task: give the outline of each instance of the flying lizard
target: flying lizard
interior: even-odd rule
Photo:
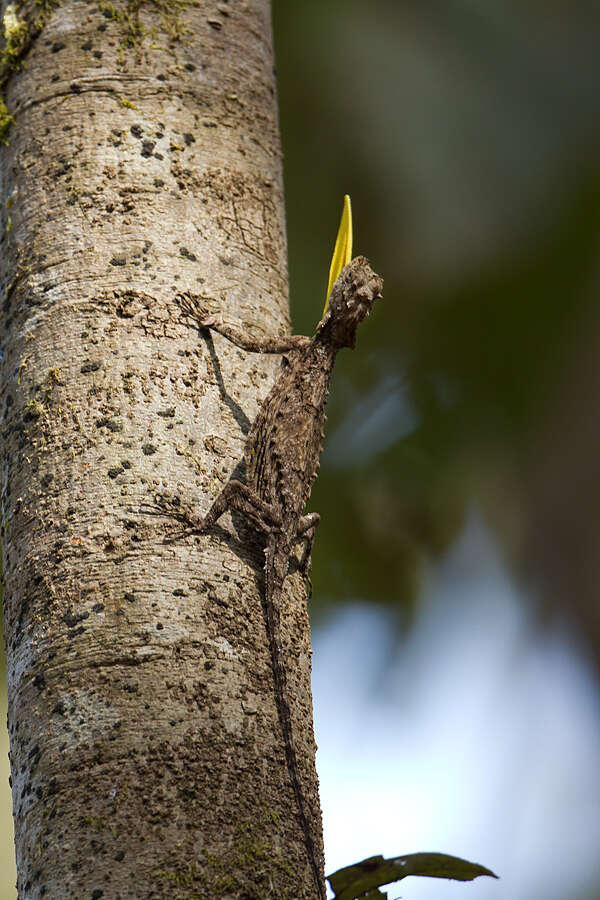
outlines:
[[[317,513],[303,514],[319,465],[330,377],[338,351],[344,347],[354,348],[357,329],[381,294],[383,283],[364,257],[356,257],[343,268],[330,293],[328,305],[313,337],[293,336],[256,339],[205,310],[192,294],[179,295],[178,300],[187,316],[203,327],[217,332],[244,351],[282,355],[281,367],[273,385],[248,433],[244,452],[245,480],[230,479],[203,518],[198,516],[176,498],[159,500],[162,513],[174,516],[196,534],[208,532],[226,510],[233,510],[246,516],[265,537],[265,568],[263,606],[270,653],[276,703],[288,771],[311,865],[320,900],[325,900],[324,885],[300,779],[289,704],[280,630],[281,591],[296,543],[304,542],[302,568],[308,579],[312,546],[319,517]]]

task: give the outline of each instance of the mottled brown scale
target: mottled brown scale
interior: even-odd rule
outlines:
[[[306,542],[302,568],[307,578],[310,570],[310,553],[319,519],[318,514],[303,514],[318,467],[321,450],[330,377],[337,353],[343,347],[355,347],[357,327],[370,311],[375,300],[381,297],[383,283],[364,257],[357,257],[344,268],[332,289],[327,310],[319,324],[314,337],[292,336],[280,338],[254,339],[205,311],[191,294],[182,295],[178,298],[186,313],[202,325],[221,334],[237,346],[251,352],[284,354],[280,371],[249,432],[245,449],[246,481],[231,479],[216,499],[204,518],[197,518],[180,506],[170,511],[197,533],[207,532],[228,508],[246,515],[266,536],[264,612],[271,657],[276,701],[289,774],[320,900],[325,900],[324,883],[306,811],[306,805],[300,781],[286,683],[286,672],[281,651],[280,626],[280,596],[294,544],[301,539]]]
[[[335,354],[311,341],[305,348],[292,351],[293,361],[286,358],[274,387],[266,399],[249,433],[245,449],[246,483],[263,500],[279,512],[287,539],[291,541],[295,538],[297,523],[307,502],[316,473],[320,454],[328,385]]]

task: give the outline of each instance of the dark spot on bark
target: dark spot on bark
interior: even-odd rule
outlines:
[[[212,19],[208,19],[207,22],[211,28],[219,32],[222,28],[222,24],[220,21]]]
[[[156,629],[158,630],[162,630],[164,629],[164,625],[161,623],[157,623],[156,625]]]
[[[155,178],[153,183],[155,187],[159,188],[165,185],[165,181],[159,178]]]
[[[83,633],[84,633],[85,629],[84,626],[79,626],[79,627],[71,630],[67,632],[67,636],[69,640],[70,640],[79,635]]]
[[[162,82],[166,81],[167,79],[165,74],[161,74],[157,75],[157,80],[161,81]]]
[[[71,628],[89,617],[89,613],[90,612],[86,611],[78,614],[75,614],[71,612],[67,612],[63,617],[63,621]]]
[[[193,143],[195,143],[195,137],[190,133],[184,133],[183,135],[186,145],[189,146]]]
[[[107,473],[109,478],[114,479],[118,477],[124,471],[121,466],[116,466],[109,469]]]
[[[56,73],[54,73],[51,77],[51,83],[55,83],[55,82],[59,81],[60,76]]]
[[[93,54],[94,58],[99,59],[101,59],[103,54],[102,53],[102,52],[97,50],[93,52]]]
[[[133,124],[130,129],[131,134],[136,138],[140,139],[143,135],[143,131],[142,126],[138,124]]]
[[[106,428],[113,433],[119,432],[123,430],[123,424],[114,419],[111,419],[105,416],[98,419],[95,424],[97,428]]]
[[[125,592],[124,596],[126,600],[132,603],[135,602],[135,598],[134,594],[130,592]]]
[[[82,90],[82,86],[75,82],[70,83],[70,90],[74,93],[80,93]]]
[[[104,895],[104,891],[101,889],[95,889],[94,891],[93,889],[91,896],[91,900],[100,900]]]
[[[92,50],[93,45],[91,40],[87,40],[81,47],[84,51],[88,51]]]
[[[91,361],[86,363],[81,367],[80,372],[83,374],[87,374],[91,372],[94,372],[100,369],[101,365],[101,361]]]
[[[173,596],[185,596],[185,593],[183,589],[179,588],[173,590]]]
[[[190,251],[185,247],[180,247],[179,253],[182,257],[186,258],[191,261],[197,261],[197,257]]]
[[[125,459],[120,462],[123,468],[123,469],[128,470],[132,468],[132,464],[129,460]]]
[[[45,677],[41,672],[34,677],[33,681],[33,685],[41,690],[46,686]]]
[[[61,177],[68,174],[73,167],[73,163],[61,155],[58,159],[60,164],[59,168],[55,172],[55,177]]]
[[[126,266],[126,258],[125,254],[120,254],[122,255],[118,255],[111,257],[110,264],[114,266]]]
[[[41,479],[40,483],[42,488],[44,489],[48,488],[52,481],[54,477],[53,473],[46,473]]]
[[[142,148],[141,153],[142,157],[148,158],[152,155],[156,142],[149,140],[144,140],[142,143]]]
[[[193,788],[183,787],[181,791],[182,796],[188,799],[192,800],[198,796],[198,791]]]
[[[188,63],[185,65],[185,69],[190,72],[192,72],[196,70],[196,66],[192,63]]]
[[[148,443],[143,445],[142,450],[145,455],[152,455],[157,452],[157,447],[153,444],[152,443]]]
[[[102,23],[98,26],[97,30],[101,32],[102,32],[106,31],[107,27],[107,25],[106,23]],[[104,13],[105,15],[107,11],[105,9]]]
[[[124,851],[118,851],[114,857],[115,861],[119,862],[123,860],[125,856],[125,855]]]
[[[165,418],[173,418],[175,415],[175,407],[170,407],[169,409],[163,410],[158,411],[158,416]]]
[[[102,603],[97,603],[92,607],[92,611],[95,613],[99,613],[104,611],[105,607],[106,606]]]
[[[52,53],[56,53],[62,50],[66,46],[64,42],[56,42],[51,46],[51,51]]]

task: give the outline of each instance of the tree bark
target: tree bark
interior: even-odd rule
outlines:
[[[194,500],[203,514],[242,455],[245,432],[271,382],[278,361],[248,354],[185,324],[174,297],[183,289],[204,295],[207,305],[261,333],[286,332],[289,328],[281,166],[268,0],[61,2],[27,0],[9,8],[7,39],[2,78],[6,107],[14,119],[1,160],[3,218],[0,270],[5,292],[1,363],[3,547],[12,783],[19,898],[309,898],[317,895],[287,769],[276,709],[268,645],[260,598],[263,552],[258,535],[228,518],[210,536],[182,536],[169,521],[144,515],[142,507],[163,489]],[[297,749],[315,840],[322,853],[312,722],[309,631],[302,578],[287,578],[281,623]]]

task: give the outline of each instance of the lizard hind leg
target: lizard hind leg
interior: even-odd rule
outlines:
[[[304,548],[299,565],[299,569],[305,580],[308,592],[308,599],[311,599],[313,590],[311,578],[312,566],[312,552],[317,528],[320,521],[320,515],[317,513],[310,513],[301,517],[299,521],[296,536],[296,541],[304,541]]]
[[[234,510],[246,516],[258,530],[268,534],[281,523],[281,517],[272,505],[262,500],[257,493],[242,482],[236,479],[231,479],[224,487],[213,503],[207,514],[202,520],[202,532],[209,530],[226,510]]]
[[[221,515],[229,509],[244,514],[259,531],[269,534],[280,525],[281,518],[274,508],[260,498],[257,493],[240,481],[232,479],[224,487],[211,506],[205,517],[199,516],[192,504],[166,492],[159,494],[153,503],[145,502],[142,507],[144,514],[174,518],[184,526],[187,533],[203,534],[215,525]]]

